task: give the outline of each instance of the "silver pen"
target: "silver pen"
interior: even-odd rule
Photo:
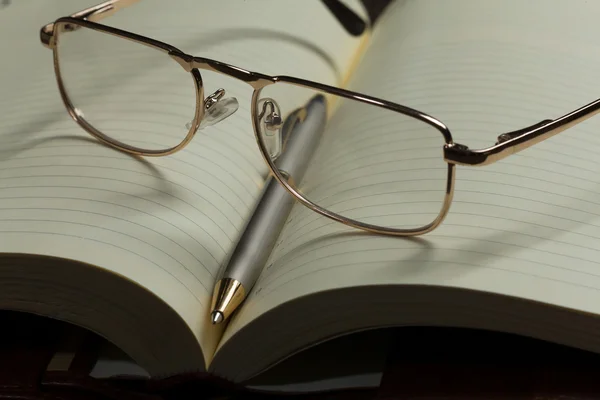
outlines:
[[[294,198],[274,177],[269,176],[255,208],[240,237],[236,246],[227,263],[222,275],[214,287],[210,319],[214,325],[228,319],[243,301],[257,280],[270,255],[294,203]],[[288,117],[282,127],[283,150],[275,163],[284,176],[291,176],[297,183],[301,181],[318,144],[325,127],[327,109],[325,96],[319,95],[314,97],[302,108],[297,110]],[[277,106],[274,100],[268,99],[273,103],[263,109],[272,113],[261,117],[269,121],[278,116],[275,112]]]

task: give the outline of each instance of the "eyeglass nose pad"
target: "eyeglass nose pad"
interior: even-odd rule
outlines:
[[[271,98],[264,98],[259,101],[258,106],[259,111],[258,120],[259,130],[264,144],[267,149],[272,160],[274,161],[281,155],[282,147],[282,134],[283,120],[279,106],[275,100]]]
[[[201,121],[198,128],[200,130],[206,127],[214,125],[222,121],[230,116],[238,110],[239,104],[235,97],[223,98],[225,94],[225,90],[221,88],[206,98],[204,102],[204,116]],[[191,129],[191,122],[185,125],[187,129]]]

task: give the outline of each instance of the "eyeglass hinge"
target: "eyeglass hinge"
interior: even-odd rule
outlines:
[[[487,155],[483,153],[474,151],[467,146],[462,144],[456,143],[449,143],[444,146],[444,157],[445,161],[451,163],[461,165],[479,165],[484,164],[487,158]]]
[[[52,48],[51,42],[54,32],[54,23],[50,23],[42,27],[40,31],[40,39],[43,46],[47,48]]]
[[[55,23],[49,23],[41,28],[40,33],[40,39],[43,46],[47,48],[53,48],[53,42],[52,40],[55,34],[55,27],[56,29]],[[66,32],[70,32],[80,28],[79,26],[71,24],[62,24],[62,30]]]

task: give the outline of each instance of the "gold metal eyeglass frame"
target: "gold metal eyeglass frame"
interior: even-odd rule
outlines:
[[[224,74],[248,83],[253,89],[251,112],[256,141],[272,175],[300,202],[315,212],[351,227],[379,234],[399,236],[413,236],[428,233],[440,225],[448,213],[453,197],[456,165],[469,166],[482,166],[491,164],[526,149],[584,121],[600,112],[600,98],[556,119],[547,119],[527,127],[499,135],[495,144],[486,148],[473,150],[465,145],[454,142],[450,131],[442,122],[420,111],[384,100],[340,88],[289,76],[271,76],[247,70],[215,60],[189,55],[168,44],[133,33],[97,23],[98,21],[140,0],[110,0],[67,17],[63,17],[41,28],[40,38],[43,45],[53,50],[53,62],[60,94],[70,116],[85,130],[103,143],[128,153],[144,156],[165,156],[181,150],[192,140],[204,115],[204,91],[200,69]],[[444,201],[438,216],[430,224],[414,229],[397,229],[372,225],[344,217],[323,208],[308,199],[294,187],[292,182],[280,172],[269,155],[268,150],[260,137],[257,104],[262,88],[279,82],[315,89],[330,94],[379,107],[415,118],[431,126],[440,132],[445,142],[442,148],[442,156],[448,167]],[[112,139],[96,129],[75,112],[75,108],[70,101],[61,77],[57,49],[57,32],[73,31],[80,27],[84,27],[116,36],[154,48],[167,54],[192,75],[196,90],[196,106],[194,118],[188,133],[178,145],[164,150],[144,150]],[[346,9],[341,9],[345,12],[336,16],[351,34],[361,34],[360,22]],[[331,11],[340,6],[335,0],[323,0]],[[353,33],[349,26],[355,26]]]

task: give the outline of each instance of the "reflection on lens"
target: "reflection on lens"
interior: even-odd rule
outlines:
[[[196,105],[196,91],[193,77],[168,55],[157,49],[126,39],[84,27],[69,31],[61,31],[57,38],[58,64],[61,78],[69,100],[73,106],[77,115],[110,139],[143,150],[157,151],[169,149],[181,143],[189,131],[187,127],[193,121]]]
[[[290,184],[308,200],[325,210],[360,223],[388,229],[420,229],[432,223],[439,215],[443,207],[446,191],[448,168],[441,155],[444,142],[442,134],[435,128],[413,117],[369,104],[336,96],[310,88],[284,83],[277,83],[263,88],[258,95],[258,106],[268,101],[276,104],[281,116],[283,144],[280,155],[274,161],[277,168]],[[267,115],[260,115],[261,108],[257,107],[256,126],[260,140],[267,149],[271,149]],[[306,208],[301,219],[305,221],[319,217]],[[297,160],[303,160],[306,168],[297,167]]]

